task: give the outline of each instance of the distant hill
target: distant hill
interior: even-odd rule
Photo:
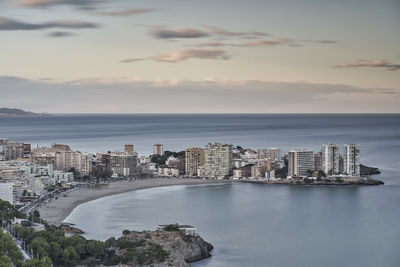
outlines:
[[[9,108],[0,108],[0,116],[46,116],[47,114],[40,113],[36,113],[22,110],[23,109]]]

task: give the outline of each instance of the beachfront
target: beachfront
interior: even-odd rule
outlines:
[[[66,194],[66,198],[61,196],[54,200],[46,204],[42,204],[38,209],[41,215],[41,218],[45,220],[50,224],[56,225],[60,225],[77,206],[84,203],[100,198],[112,195],[143,189],[158,187],[177,185],[194,185],[201,184],[222,183],[226,183],[226,180],[216,180],[194,179],[182,179],[178,178],[164,179],[156,178],[158,179],[144,179],[128,181],[122,181],[110,183],[108,187],[96,189],[83,188],[72,191]]]

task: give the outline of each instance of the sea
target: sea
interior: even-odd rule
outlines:
[[[227,143],[253,149],[272,147],[281,148],[285,153],[292,148],[305,148],[319,151],[323,143],[348,144],[361,144],[361,164],[379,168],[383,172],[373,177],[386,183],[381,186],[303,186],[240,184],[229,184],[166,187],[148,189],[106,197],[83,204],[76,208],[66,220],[84,230],[87,238],[104,240],[111,236],[119,237],[124,229],[135,230],[154,230],[158,224],[176,223],[193,225],[201,236],[215,246],[211,258],[192,264],[192,266],[263,266],[286,267],[299,266],[350,267],[396,267],[400,266],[400,114],[95,114],[64,114],[45,117],[0,117],[0,137],[32,144],[49,145],[53,143],[69,144],[73,149],[91,153],[122,150],[125,144],[133,144],[139,155],[150,155],[153,151],[153,145],[159,143],[164,145],[164,150],[179,151],[189,147],[203,147],[210,142]]]

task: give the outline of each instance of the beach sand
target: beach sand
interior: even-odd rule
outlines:
[[[66,194],[66,198],[61,193],[57,199],[42,205],[38,208],[42,219],[53,225],[60,225],[77,206],[84,203],[100,198],[108,196],[141,189],[177,185],[193,185],[202,184],[225,183],[228,181],[224,180],[214,180],[192,179],[168,178],[158,178],[156,179],[144,179],[129,181],[123,181],[110,183],[109,187],[98,189],[91,189],[85,188],[72,191]]]

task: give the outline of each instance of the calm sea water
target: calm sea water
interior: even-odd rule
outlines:
[[[141,230],[154,229],[157,224],[177,222],[196,226],[200,234],[215,246],[213,257],[199,263],[194,266],[329,266],[400,266],[400,162],[400,115],[344,115],[69,115],[35,118],[0,118],[0,136],[29,143],[67,143],[84,151],[93,152],[121,149],[125,143],[133,143],[139,154],[150,154],[154,143],[164,143],[165,149],[180,150],[190,146],[203,146],[207,143],[217,141],[253,148],[273,146],[281,147],[285,152],[291,148],[307,148],[319,150],[322,143],[357,143],[361,145],[362,163],[380,168],[383,173],[375,178],[385,181],[385,186],[357,187],[315,187],[259,185],[242,184],[238,185],[180,186],[150,189],[107,197],[81,205],[67,219],[83,229],[89,238],[104,239],[112,235],[119,236],[123,229]]]

